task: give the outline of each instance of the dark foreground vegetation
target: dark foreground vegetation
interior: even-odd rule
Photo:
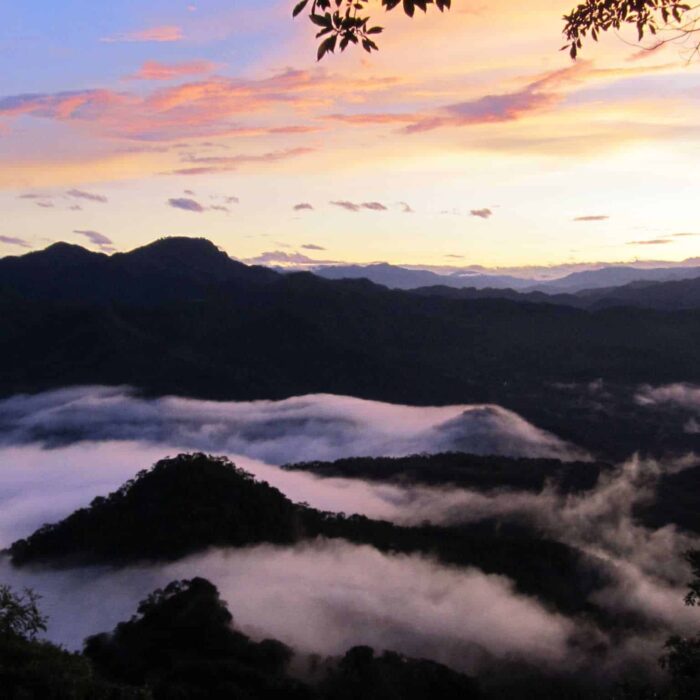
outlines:
[[[305,659],[300,673],[293,677],[289,667],[295,651],[274,638],[255,642],[234,627],[233,618],[215,586],[203,578],[172,582],[140,603],[136,615],[110,632],[86,638],[83,654],[69,653],[50,643],[36,640],[33,633],[0,629],[0,696],[9,700],[152,700],[195,699],[260,700],[277,697],[292,700],[359,700],[364,697],[379,700],[426,700],[437,697],[447,700],[475,700],[482,697],[474,680],[433,661],[411,659],[390,651],[377,654],[369,647],[353,647],[342,657]],[[3,619],[22,620],[28,613],[12,605],[23,598],[6,588],[5,606],[0,601],[0,623]]]
[[[694,438],[679,424],[638,406],[633,393],[639,383],[700,382],[697,348],[700,344],[700,309],[665,311],[638,308],[584,309],[503,299],[453,299],[388,289],[364,280],[327,280],[308,273],[286,275],[237,263],[205,240],[166,239],[128,253],[108,256],[63,244],[0,263],[0,396],[75,384],[129,384],[151,394],[174,394],[219,399],[277,399],[319,391],[415,405],[480,402],[494,402],[513,409],[537,425],[607,457],[623,457],[635,450],[690,449]],[[581,401],[582,391],[568,392],[554,387],[575,384],[580,387],[603,378],[610,394],[605,403]]]
[[[163,460],[108,496],[95,498],[88,508],[78,510],[59,523],[44,526],[29,537],[11,544],[10,552],[14,565],[40,564],[67,565],[103,563],[121,565],[143,560],[173,560],[214,546],[237,547],[262,543],[285,545],[320,537],[370,545],[386,553],[416,553],[435,557],[443,563],[464,567],[474,566],[487,573],[504,574],[513,580],[520,592],[543,599],[551,607],[566,613],[595,615],[603,624],[613,624],[605,612],[587,601],[589,595],[609,582],[604,563],[592,567],[590,559],[574,548],[546,537],[528,524],[491,519],[451,527],[426,524],[418,527],[405,527],[360,516],[325,512],[291,502],[281,492],[222,459],[194,453]]]

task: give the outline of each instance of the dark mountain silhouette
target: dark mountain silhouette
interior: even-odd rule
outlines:
[[[79,246],[63,243],[56,243],[41,251],[0,259],[0,290],[28,299],[88,303],[118,302],[122,303],[153,304],[166,301],[204,298],[211,294],[238,291],[243,288],[267,283],[277,278],[277,274],[265,268],[247,266],[232,259],[206,239],[178,238],[166,238],[129,252],[109,255],[87,251]]]
[[[498,299],[451,299],[387,289],[365,280],[330,281],[308,273],[283,275],[235,262],[204,240],[168,239],[117,257],[91,253],[74,246],[59,245],[40,252],[0,261],[0,395],[80,384],[129,384],[153,394],[175,394],[216,399],[273,399],[318,392],[413,404],[492,402],[511,408],[537,424],[579,444],[619,458],[634,450],[686,449],[692,446],[691,435],[650,413],[639,412],[631,388],[640,383],[700,382],[697,348],[700,343],[700,309],[670,312],[621,308],[592,310]],[[581,396],[552,392],[552,385],[592,382],[602,378],[623,397],[612,414],[602,415],[595,406],[581,403]]]

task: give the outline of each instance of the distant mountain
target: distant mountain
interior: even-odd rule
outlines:
[[[543,291],[549,293],[574,293],[579,291],[620,286],[635,282],[663,282],[700,277],[700,267],[639,268],[632,266],[611,266],[593,270],[588,270],[572,273],[564,277],[546,282],[530,285],[527,291]]]
[[[670,312],[642,309],[584,309],[503,298],[452,298],[388,289],[365,280],[328,281],[310,273],[281,274],[235,262],[206,241],[170,239],[111,258],[65,244],[0,262],[0,396],[79,384],[131,385],[152,394],[170,394],[232,400],[277,399],[312,393],[329,393],[418,405],[496,402],[572,442],[607,455],[624,456],[637,449],[691,448],[693,436],[635,404],[633,387],[640,383],[700,382],[700,309]],[[551,386],[593,382],[602,379],[624,397],[615,408],[615,420],[580,401],[580,396],[553,392]]]
[[[589,292],[580,292],[579,297],[586,301],[591,308],[600,308],[616,306],[632,306],[664,310],[695,309],[700,308],[700,277],[666,282],[638,282],[604,291],[596,295]]]
[[[427,270],[411,269],[385,263],[365,265],[327,266],[312,269],[313,273],[324,278],[336,280],[345,279],[367,279],[375,283],[394,289],[412,289],[425,286],[440,285],[457,288],[470,287],[481,288],[488,287],[522,289],[533,285],[533,280],[504,275],[498,275],[458,273],[443,275]]]
[[[582,290],[605,288],[624,285],[637,281],[660,282],[700,277],[700,266],[645,268],[630,266],[612,266],[572,273],[560,278],[542,281],[517,276],[482,273],[456,272],[449,274],[438,274],[428,270],[412,269],[385,263],[367,265],[327,266],[313,269],[313,273],[328,279],[354,279],[363,278],[390,288],[410,290],[421,287],[438,286],[460,289],[464,288],[483,289],[508,289],[525,292],[543,292],[549,294],[572,294]]]
[[[669,311],[700,308],[700,276],[694,278],[667,282],[635,282],[617,287],[594,289],[586,289],[573,293],[546,293],[541,291],[523,292],[499,289],[456,289],[446,286],[435,286],[416,289],[414,293],[427,296],[438,296],[449,299],[475,300],[480,299],[507,299],[517,302],[560,305],[583,309],[598,309],[618,307],[634,307]]]

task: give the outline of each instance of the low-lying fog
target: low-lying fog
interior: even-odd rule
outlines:
[[[698,613],[681,602],[688,573],[681,556],[697,540],[670,527],[651,531],[632,520],[632,506],[653,496],[657,478],[665,471],[683,469],[690,460],[651,461],[632,456],[585,495],[562,496],[549,489],[540,494],[400,486],[341,479],[320,479],[301,472],[285,472],[276,467],[281,463],[362,455],[398,455],[449,450],[580,459],[584,453],[497,406],[405,407],[334,396],[308,396],[277,402],[219,403],[171,398],[144,400],[126,390],[93,387],[11,398],[0,402],[0,548],[110,491],[164,456],[194,450],[227,455],[237,464],[280,489],[292,499],[326,510],[356,512],[401,523],[472,521],[494,515],[516,515],[536,525],[546,535],[577,547],[612,564],[615,582],[596,595],[596,603],[617,613],[632,612],[648,620],[647,630],[629,632],[613,640],[590,624],[557,615],[537,600],[516,593],[509,580],[477,571],[443,566],[426,557],[385,555],[369,547],[320,540],[286,548],[267,546],[202,553],[169,565],[145,565],[117,570],[98,568],[77,570],[13,569],[5,557],[0,560],[0,582],[32,587],[43,596],[42,608],[50,617],[48,638],[77,649],[86,635],[107,630],[133,613],[137,602],[149,592],[175,578],[205,576],[218,585],[238,625],[256,637],[274,636],[305,652],[338,653],[355,644],[363,643],[445,662],[470,671],[491,659],[523,659],[570,669],[592,662],[585,649],[608,647],[611,651],[597,665],[601,674],[631,660],[653,665],[668,632],[696,630]]]

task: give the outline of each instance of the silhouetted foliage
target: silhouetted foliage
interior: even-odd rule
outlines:
[[[135,686],[147,686],[156,700],[178,698],[257,698],[277,696],[291,699],[312,697],[302,684],[287,676],[286,668],[293,651],[277,640],[267,640],[257,643],[232,627],[233,619],[215,586],[205,579],[195,578],[191,580],[176,581],[153,593],[139,605],[137,615],[130,620],[119,624],[112,633],[95,635],[86,639],[84,653],[107,678]]]
[[[21,593],[16,593],[8,585],[0,584],[0,638],[17,637],[25,639],[32,639],[41,631],[46,631],[46,617],[41,614],[38,607],[39,596],[31,589],[27,588]]]
[[[690,700],[700,697],[700,634],[690,637],[683,637],[679,635],[672,635],[665,644],[665,652],[660,659],[661,666],[669,672],[671,683],[670,700]],[[695,606],[700,602],[700,550],[692,550],[686,553],[686,559],[691,568],[693,579],[688,583],[689,590],[685,598],[686,605]]]
[[[698,31],[698,16],[692,12],[698,8],[680,0],[584,0],[564,16],[564,33],[567,43],[563,48],[569,51],[571,58],[575,59],[587,36],[596,42],[601,34],[610,30],[618,30],[627,25],[635,27],[639,42],[647,35],[657,36],[662,32],[670,33],[651,48],[655,48],[660,44],[686,37]],[[337,47],[343,52],[349,45],[360,46],[369,53],[379,49],[373,38],[384,31],[382,27],[370,24],[372,18],[367,14],[371,0],[301,0],[295,4],[292,14],[296,17],[307,9],[309,19],[316,29],[316,38],[320,40],[316,58],[320,60],[328,53],[334,53]],[[434,4],[441,12],[451,7],[451,0],[382,0],[381,4],[387,12],[400,6],[408,17],[414,17],[416,9],[426,12],[429,6]]]
[[[322,40],[319,45],[316,59],[321,60],[327,53],[333,53],[337,47],[343,52],[350,44],[360,46],[369,53],[379,49],[372,38],[383,31],[382,27],[370,24],[370,16],[366,14],[369,6],[369,0],[301,0],[294,6],[293,13],[294,18],[308,8],[310,21],[317,29],[316,37]],[[382,6],[388,11],[401,7],[408,16],[412,18],[417,8],[426,13],[429,5],[435,5],[441,12],[451,7],[451,0],[382,0]]]
[[[234,628],[233,619],[215,586],[205,579],[195,578],[191,580],[176,581],[153,593],[139,605],[137,615],[127,622],[120,623],[112,633],[96,635],[86,640],[84,653],[104,675],[119,682],[148,688],[156,700],[176,698],[273,698],[336,700],[427,700],[431,698],[474,700],[480,696],[474,680],[434,662],[410,659],[391,652],[375,657],[373,650],[363,646],[352,649],[339,661],[326,660],[317,687],[292,678],[287,669],[294,651],[273,638],[256,643]]]
[[[576,58],[585,38],[589,36],[596,42],[601,33],[611,30],[618,30],[625,25],[633,25],[636,29],[639,42],[648,34],[655,36],[662,31],[671,31],[671,41],[695,31],[697,18],[687,14],[694,9],[690,4],[676,0],[585,0],[564,17],[565,23],[564,33],[569,43],[564,48],[568,49],[572,58]],[[663,43],[669,39],[661,39],[659,43]]]
[[[70,653],[48,642],[34,639],[38,633],[46,630],[47,619],[40,611],[38,605],[39,596],[30,589],[26,589],[21,593],[14,592],[8,585],[0,585],[0,697],[4,700],[133,700],[146,697],[139,691],[134,691],[102,681],[95,673],[90,663],[79,654]]]
[[[422,698],[439,698],[443,700],[469,700],[480,697],[477,684],[474,680],[433,661],[408,659],[398,653],[387,651],[377,656],[371,647],[359,646],[349,650],[336,666],[331,668],[327,678],[320,684],[321,696],[338,700],[418,700]]]

